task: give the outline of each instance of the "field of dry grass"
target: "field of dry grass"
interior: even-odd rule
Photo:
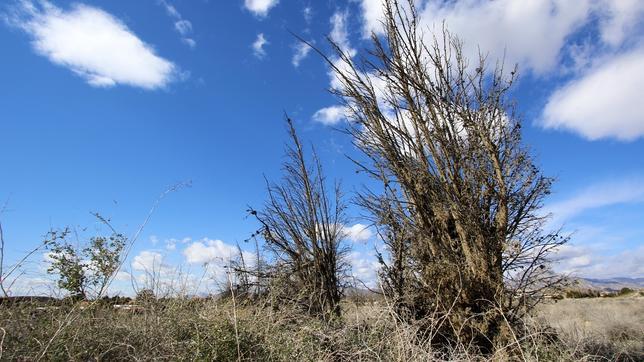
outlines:
[[[537,312],[538,317],[556,330],[562,342],[566,344],[567,348],[580,354],[603,356],[609,359],[644,360],[644,297],[634,294],[629,296],[609,298],[596,298],[566,299],[543,305]]]
[[[230,301],[177,299],[140,303],[140,310],[116,310],[106,303],[47,306],[33,304],[3,305],[0,309],[0,360],[7,360],[215,360],[219,361],[250,360],[279,361],[283,360],[346,361],[509,360],[551,361],[568,360],[611,360],[634,361],[644,360],[644,297],[630,297],[582,299],[566,299],[542,306],[529,326],[530,334],[517,340],[517,345],[500,347],[493,356],[480,356],[463,342],[447,350],[435,350],[415,327],[396,322],[383,303],[359,303],[347,301],[343,304],[344,318],[336,323],[325,324],[292,311],[234,304]]]

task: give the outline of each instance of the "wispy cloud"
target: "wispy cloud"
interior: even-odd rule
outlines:
[[[33,47],[37,53],[48,58],[51,62],[65,67],[86,80],[88,84],[97,87],[109,87],[121,84],[148,89],[156,89],[165,87],[179,76],[178,68],[171,62],[157,55],[152,47],[142,41],[122,22],[110,14],[100,9],[86,5],[78,4],[66,11],[48,2],[33,3],[29,1],[22,1],[7,20],[10,24],[28,33],[33,39]]]
[[[636,224],[631,228],[624,229],[622,225],[609,225],[607,220],[604,224],[589,223],[584,217],[590,211],[605,208],[644,203],[644,180],[640,177],[597,183],[586,187],[566,198],[557,202],[546,205],[543,211],[552,215],[549,225],[553,228],[557,228],[566,223],[566,230],[573,230],[570,243],[560,247],[555,256],[557,262],[555,266],[557,271],[572,274],[577,276],[601,278],[625,276],[630,277],[644,276],[644,248],[636,243],[634,248],[633,243],[643,236],[640,228]]]
[[[357,52],[351,45],[349,38],[348,27],[348,20],[349,14],[347,10],[334,12],[329,21],[331,28],[329,38],[350,58],[355,56]],[[346,107],[339,105],[335,105],[320,109],[314,113],[312,120],[327,125],[335,125],[347,119],[347,111]],[[334,69],[329,69],[328,73],[330,81],[330,87],[333,89],[342,89],[342,82]],[[332,57],[331,59],[335,68],[339,69],[344,72],[351,72],[346,63],[338,57]]]
[[[623,0],[619,1],[611,0],[596,0],[594,10],[599,16],[599,32],[602,42],[613,47],[619,47],[635,33],[639,31],[641,36],[642,17],[644,14],[644,2],[637,0]]]
[[[175,19],[181,19],[182,17],[181,15],[175,7],[171,4],[165,0],[158,0],[159,5],[163,6],[169,16]]]
[[[618,204],[644,202],[644,180],[628,180],[607,182],[589,186],[576,194],[564,200],[547,205],[543,212],[552,214],[553,218],[552,224],[565,222],[582,213],[585,211]]]
[[[644,246],[637,247],[633,249],[625,250],[615,253],[608,253],[605,249],[594,246],[572,245],[563,245],[555,255],[557,260],[555,266],[557,271],[575,276],[594,278],[631,277],[644,277]]]
[[[186,35],[192,32],[192,23],[186,20],[180,20],[176,22],[175,23],[175,28],[180,34],[185,36]]]
[[[358,223],[351,226],[345,226],[343,229],[346,234],[348,239],[354,242],[366,242],[370,240],[373,236],[373,232],[371,230],[368,225]]]
[[[330,17],[331,31],[329,35],[331,40],[339,46],[341,50],[348,53],[352,56],[356,52],[351,46],[349,39],[348,30],[348,18],[349,14],[348,11],[337,11]]]
[[[183,17],[175,7],[166,0],[158,0],[159,4],[165,8],[166,12],[174,21],[174,27],[176,31],[180,34],[182,42],[187,45],[191,48],[195,48],[197,43],[194,39],[190,37],[193,30],[191,22],[183,18]]]
[[[259,17],[266,17],[271,9],[279,3],[279,0],[244,0],[244,7],[255,15]]]
[[[164,240],[165,248],[165,249],[169,251],[173,251],[176,250],[177,244],[185,244],[191,242],[192,240],[191,238],[185,237],[187,238],[179,239],[172,238]]]
[[[325,125],[335,125],[347,119],[347,111],[345,107],[337,105],[323,108],[315,112],[312,118],[315,121],[321,123]]]
[[[307,24],[308,26],[311,22],[313,17],[313,10],[311,6],[306,6],[303,10],[303,14],[305,21]]]
[[[302,60],[303,60],[307,57],[311,50],[311,47],[307,44],[300,41],[298,41],[294,46],[294,53],[292,58],[292,62],[293,66],[297,68],[300,64]],[[313,41],[310,42],[313,43]]]
[[[252,46],[253,52],[256,57],[260,59],[264,58],[266,55],[266,50],[263,48],[269,43],[266,39],[263,33],[259,33],[257,36],[256,40],[253,42]]]
[[[361,283],[371,288],[375,287],[377,285],[378,277],[378,272],[380,268],[380,265],[375,256],[368,253],[355,251],[348,254],[347,260],[351,268],[351,274],[358,282],[358,286],[361,287]]]
[[[151,235],[149,238],[149,242],[153,245],[159,244],[158,243],[159,241],[158,236],[155,235]]]

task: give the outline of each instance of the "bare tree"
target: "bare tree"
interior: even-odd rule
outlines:
[[[345,217],[341,191],[337,182],[331,194],[328,190],[320,162],[313,149],[312,161],[310,165],[306,161],[302,145],[291,120],[287,118],[288,128],[292,143],[287,150],[287,159],[283,166],[285,174],[280,185],[267,182],[268,200],[261,212],[251,209],[250,213],[261,223],[262,227],[260,231],[272,256],[273,266],[265,266],[265,274],[270,280],[270,292],[276,293],[282,302],[291,302],[303,307],[311,314],[327,319],[340,315],[339,303],[343,293],[342,282],[342,274],[345,268],[343,261],[345,250],[342,245],[344,234]]]
[[[552,180],[542,175],[521,140],[521,124],[507,95],[516,77],[516,67],[507,76],[501,62],[490,70],[483,55],[473,65],[464,57],[462,41],[445,29],[438,36],[423,32],[413,1],[384,0],[384,37],[372,36],[373,48],[361,62],[354,61],[338,44],[333,43],[338,59],[325,57],[343,86],[335,91],[345,103],[351,122],[349,129],[356,145],[371,161],[359,164],[363,170],[383,182],[383,194],[369,193],[360,196],[360,203],[370,210],[388,248],[389,259],[381,256],[384,266],[382,273],[384,289],[395,298],[400,312],[415,320],[437,315],[445,321],[435,336],[436,342],[464,341],[489,351],[495,343],[504,343],[509,337],[512,321],[518,318],[538,300],[541,292],[558,279],[547,267],[547,258],[550,251],[565,242],[565,238],[543,232],[544,217],[538,213],[544,197],[549,194]]]

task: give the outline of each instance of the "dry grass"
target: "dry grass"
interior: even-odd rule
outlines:
[[[540,324],[529,323],[528,334],[518,340],[520,348],[515,345],[498,348],[494,355],[482,356],[464,343],[455,345],[446,350],[438,350],[431,346],[415,326],[397,322],[385,304],[343,302],[344,319],[328,324],[293,311],[234,304],[230,301],[207,299],[171,299],[163,301],[151,301],[143,305],[146,310],[130,311],[116,311],[109,305],[99,303],[81,310],[68,305],[41,310],[37,304],[4,305],[0,307],[0,360],[54,360],[77,361],[100,360],[200,360],[233,361],[237,360],[260,361],[404,361],[455,360],[465,361],[498,360],[560,361],[565,360],[642,360],[644,298],[613,298],[603,299],[564,300],[541,308],[537,319]],[[549,323],[557,333],[553,335],[545,323]]]
[[[644,297],[632,295],[623,297],[602,298],[565,299],[554,303],[542,305],[538,312],[538,317],[556,330],[562,342],[577,356],[594,356],[603,357],[609,360],[644,360]]]

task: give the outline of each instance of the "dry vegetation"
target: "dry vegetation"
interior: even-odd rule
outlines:
[[[565,299],[553,304],[546,304],[541,306],[536,313],[537,317],[556,330],[562,343],[577,356],[596,355],[605,357],[611,360],[642,360],[644,356],[644,298],[636,292],[630,295],[607,298],[591,298]]]
[[[96,215],[110,230],[109,236],[90,238],[83,247],[70,243],[67,229],[49,234],[42,247],[50,250],[50,272],[58,277],[58,286],[69,293],[66,299],[37,300],[3,299],[0,311],[0,360],[262,360],[371,361],[484,360],[613,360],[636,361],[644,359],[643,300],[640,294],[626,291],[612,298],[545,300],[546,295],[561,291],[563,277],[550,270],[550,255],[568,239],[544,228],[547,217],[539,212],[553,180],[541,173],[522,139],[521,124],[508,93],[517,75],[514,70],[505,75],[502,63],[489,70],[484,55],[471,64],[464,58],[462,43],[446,30],[430,39],[419,26],[413,2],[385,1],[384,38],[373,36],[373,48],[364,59],[357,59],[339,44],[333,44],[336,54],[326,58],[342,87],[334,90],[345,104],[352,120],[347,131],[364,158],[355,165],[378,182],[378,190],[367,190],[357,196],[357,203],[365,209],[386,248],[379,251],[379,294],[346,296],[345,200],[337,182],[330,188],[313,149],[311,158],[297,136],[293,123],[288,122],[291,141],[280,182],[267,182],[267,201],[260,209],[248,209],[260,227],[251,237],[256,243],[256,261],[240,259],[228,265],[228,290],[215,298],[189,298],[179,291],[157,299],[152,291],[141,291],[135,301],[103,297],[157,204],[130,239],[117,232],[108,220]],[[0,289],[6,297],[5,280],[16,268],[2,269],[3,239],[0,224]],[[568,296],[583,297],[586,292],[570,292]]]
[[[382,299],[377,302],[345,300],[342,304],[344,319],[329,324],[291,309],[278,310],[265,306],[233,304],[232,299],[175,299],[138,301],[139,309],[133,311],[116,310],[107,302],[81,306],[60,302],[56,305],[32,303],[3,304],[0,310],[1,360],[63,360],[68,361],[109,360],[204,360],[230,361],[237,360],[286,361],[290,360],[341,361],[513,360],[546,361],[582,360],[593,361],[638,361],[644,358],[644,300],[640,297],[619,297],[615,298],[567,299],[543,305],[534,318],[527,319],[529,331],[519,342],[520,350],[513,345],[497,349],[492,355],[482,356],[475,349],[463,344],[455,344],[448,349],[436,350],[428,337],[418,333],[420,325],[402,323]]]

